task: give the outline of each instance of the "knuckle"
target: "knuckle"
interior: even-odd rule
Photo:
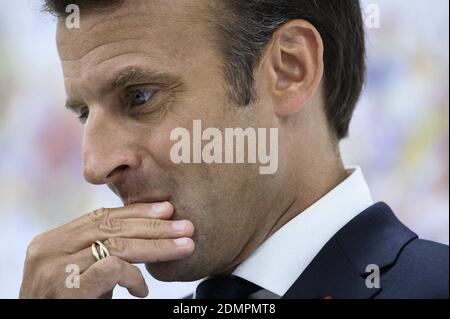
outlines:
[[[103,278],[105,275],[107,271],[106,272],[106,268],[97,267],[93,267],[90,272],[90,278],[94,279],[95,278]]]
[[[30,262],[36,262],[40,260],[46,255],[46,251],[44,241],[44,236],[41,234],[32,239],[32,240],[28,246],[27,249],[26,255],[26,259]]]
[[[108,213],[96,224],[99,230],[106,233],[110,233],[114,234],[121,233],[123,230],[124,225],[122,221],[118,219],[111,218],[109,213]]]
[[[91,212],[87,215],[89,219],[93,222],[97,222],[101,221],[109,216],[110,213],[108,208],[100,208]]]
[[[118,258],[114,257],[109,257],[102,260],[96,264],[91,269],[89,280],[91,282],[100,282],[112,280],[114,278],[121,272],[122,266]]]
[[[163,242],[162,240],[152,240],[151,243],[152,248],[157,251],[162,250],[163,250],[164,247]]]
[[[125,240],[121,238],[112,237],[114,238],[112,238],[107,239],[104,243],[105,245],[111,253],[119,253],[119,254],[127,250],[128,248],[128,242]]]
[[[105,260],[105,264],[106,264],[104,268],[108,274],[108,275],[112,274],[116,274],[120,273],[123,269],[123,264],[121,260],[117,257],[112,256],[106,259]]]
[[[89,285],[94,285],[96,286],[101,284],[108,275],[107,269],[103,268],[94,267],[90,269],[89,275],[86,279],[86,283]]]
[[[159,234],[161,231],[162,226],[160,221],[156,219],[150,219],[152,220],[148,220],[146,224],[149,232],[152,234]]]

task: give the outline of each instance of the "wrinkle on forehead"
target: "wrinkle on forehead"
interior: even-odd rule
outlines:
[[[146,5],[125,7],[127,3],[136,3],[130,0],[121,8],[111,12],[94,13],[85,17],[81,14],[81,29],[67,29],[60,23],[58,30],[58,47],[63,69],[66,91],[68,95],[79,100],[98,99],[98,89],[120,69],[127,67],[138,67],[155,72],[162,72],[174,74],[179,76],[189,74],[194,66],[198,68],[206,65],[220,71],[218,56],[211,44],[212,39],[210,35],[209,20],[204,13],[207,9],[203,6],[196,5],[197,2],[206,3],[211,0],[150,0],[144,1]]]
[[[205,24],[201,21],[206,9],[194,4],[202,3],[207,0],[174,0],[166,1],[160,0],[146,1],[128,0],[117,10],[96,13],[81,13],[81,29],[69,29],[65,27],[64,21],[60,21],[58,26],[57,41],[59,54],[62,61],[75,61],[88,58],[100,49],[123,45],[122,41],[130,41],[141,42],[146,39],[159,46],[173,46],[177,44],[181,46],[186,45],[186,38],[188,34],[196,31],[205,33]]]

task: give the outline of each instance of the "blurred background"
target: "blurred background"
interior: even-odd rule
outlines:
[[[448,244],[449,238],[449,0],[370,0],[362,2],[364,6],[375,3],[380,11],[380,28],[368,28],[368,83],[353,120],[350,137],[341,145],[346,163],[362,166],[375,200],[384,200],[392,206],[402,221],[424,238]],[[106,188],[88,185],[83,179],[81,172],[80,142],[82,129],[75,117],[64,109],[64,91],[61,71],[54,41],[55,19],[40,13],[39,0],[0,0],[0,275],[0,298],[18,298],[26,248],[30,240],[39,233],[58,226],[86,212],[99,207],[116,207],[122,204]],[[197,283],[165,283],[154,280],[144,271],[150,290],[151,298],[176,298],[189,294]],[[115,298],[129,298],[127,291],[119,288],[115,293]]]

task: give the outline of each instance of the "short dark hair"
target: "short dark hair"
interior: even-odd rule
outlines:
[[[66,13],[66,9],[69,5],[74,4],[87,9],[99,9],[108,8],[120,5],[124,0],[44,0],[42,8],[44,12],[50,13],[58,17],[62,17]]]
[[[323,40],[325,72],[324,78],[325,111],[330,126],[335,137],[341,139],[347,136],[351,119],[364,84],[366,68],[365,55],[365,40],[363,19],[359,0],[220,0],[219,10],[223,11],[218,17],[217,23],[220,48],[224,58],[224,64],[225,76],[230,86],[229,93],[230,98],[236,103],[243,106],[250,104],[255,99],[254,86],[254,71],[259,62],[263,51],[273,34],[279,26],[291,20],[298,19],[306,20],[316,27]],[[44,6],[46,10],[58,15],[64,14],[66,5],[73,3],[94,6],[110,6],[114,4],[119,4],[124,0],[45,0]]]

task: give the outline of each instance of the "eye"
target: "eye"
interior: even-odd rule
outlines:
[[[83,124],[85,123],[89,115],[89,111],[88,107],[83,107],[79,109],[78,113],[78,117],[79,121]]]
[[[130,90],[126,95],[128,102],[130,107],[135,107],[144,105],[150,101],[155,93],[154,90],[147,88],[141,88],[143,89],[138,89]]]

